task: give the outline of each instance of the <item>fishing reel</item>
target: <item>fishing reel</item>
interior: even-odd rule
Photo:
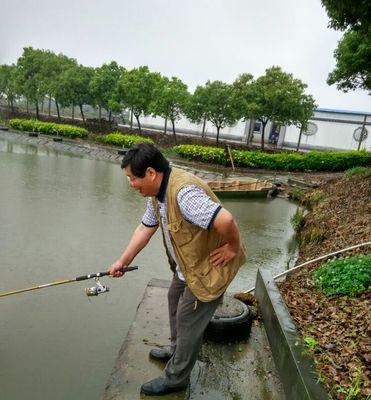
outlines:
[[[96,277],[95,280],[95,286],[88,288],[85,289],[85,292],[88,297],[93,296],[97,296],[100,294],[105,293],[109,291],[109,289],[108,287],[101,284],[99,280],[99,277]]]

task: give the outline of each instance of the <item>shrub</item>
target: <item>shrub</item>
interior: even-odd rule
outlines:
[[[314,272],[313,276],[316,287],[324,292],[325,296],[340,295],[347,295],[354,296],[370,289],[371,281],[371,254],[365,255],[342,258],[334,260],[330,260]]]
[[[281,153],[271,154],[254,151],[238,150],[232,150],[232,157],[236,166],[251,168],[292,171],[343,171],[353,167],[360,166],[366,167],[371,165],[371,153],[364,151],[330,152],[322,152],[312,151],[304,154],[292,153]],[[180,156],[192,160],[196,160],[224,165],[227,165],[227,158],[223,149],[214,147],[187,145],[174,146],[174,151]]]
[[[15,129],[25,131],[36,132],[49,135],[59,135],[71,138],[85,138],[88,136],[88,132],[86,129],[72,125],[44,122],[32,119],[11,119],[9,122],[9,126]]]
[[[103,138],[103,142],[107,144],[109,144],[117,146],[121,146],[129,148],[136,144],[141,142],[154,143],[152,139],[146,138],[136,135],[125,135],[119,132],[113,132],[109,134],[108,134]]]

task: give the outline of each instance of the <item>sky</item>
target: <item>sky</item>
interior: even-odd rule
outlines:
[[[342,34],[327,27],[328,17],[319,0],[134,0],[59,0],[0,0],[1,19],[0,30],[0,64],[15,63],[25,47],[31,46],[35,48],[46,49],[75,58],[81,64],[96,67],[114,60],[128,69],[144,65],[168,77],[175,76],[183,80],[191,92],[199,85],[203,85],[209,80],[220,80],[230,84],[242,73],[251,73],[256,78],[264,74],[267,68],[277,65],[308,85],[306,92],[314,97],[318,107],[356,111],[371,111],[371,99],[364,90],[344,93],[326,83],[327,76],[336,64],[332,54]]]

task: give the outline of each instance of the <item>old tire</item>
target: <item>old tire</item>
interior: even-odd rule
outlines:
[[[233,342],[245,340],[249,337],[251,331],[252,321],[254,317],[254,314],[249,306],[231,296],[224,296],[223,302],[218,307],[205,331],[204,339],[216,342]]]

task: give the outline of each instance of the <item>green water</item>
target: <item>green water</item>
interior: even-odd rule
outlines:
[[[19,143],[14,139],[0,137],[0,292],[36,285],[93,272],[103,271],[118,257],[140,220],[145,208],[145,200],[129,189],[127,181],[117,164],[63,154],[44,148]],[[141,268],[120,279],[103,278],[102,282],[110,287],[111,291],[96,298],[86,298],[84,288],[93,284],[89,281],[60,286],[0,299],[0,400],[41,400],[45,399],[64,400],[100,399],[118,351],[130,325],[147,283],[152,278],[171,279],[160,237],[158,233],[149,245],[134,261]],[[254,286],[256,268],[261,267],[268,268],[274,274],[281,272],[289,260],[294,258],[295,246],[293,232],[289,221],[297,207],[283,199],[256,200],[230,201],[223,203],[237,218],[248,252],[249,260],[230,287],[230,291],[242,291]]]

